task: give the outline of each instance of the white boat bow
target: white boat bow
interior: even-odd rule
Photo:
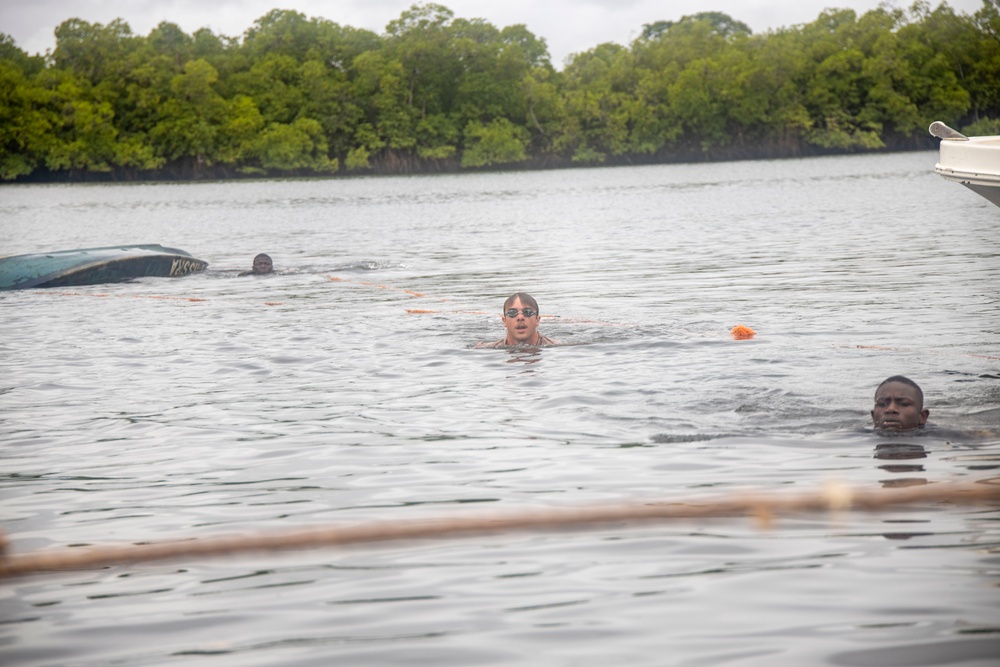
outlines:
[[[934,136],[941,138],[939,153],[939,161],[935,166],[935,171],[948,180],[960,183],[1000,207],[1000,136],[967,137],[937,120],[929,126],[929,132]]]

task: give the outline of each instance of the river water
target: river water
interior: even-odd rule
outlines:
[[[935,152],[793,160],[436,176],[170,184],[34,185],[0,187],[0,255],[143,242],[179,247],[211,263],[202,275],[104,285],[0,293],[0,523],[15,553],[247,534],[309,527],[632,502],[680,502],[753,493],[812,492],[834,479],[865,490],[953,481],[998,483],[1000,440],[1000,209],[934,174]],[[995,665],[1000,651],[1000,514],[993,508],[924,503],[880,512],[776,516],[768,529],[741,517],[511,533],[100,567],[0,581],[0,663],[13,666],[283,665]],[[922,434],[889,439],[871,433],[868,415],[877,383],[900,372],[922,384],[932,422]],[[516,290],[534,294],[543,312],[541,331],[564,344],[539,350],[472,349],[476,342],[501,338],[501,302]],[[237,278],[259,251],[273,256],[276,275]],[[728,335],[736,323],[758,332],[750,341]]]

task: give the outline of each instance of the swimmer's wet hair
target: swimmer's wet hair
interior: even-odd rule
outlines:
[[[913,387],[917,392],[920,402],[922,408],[923,404],[924,398],[923,392],[919,385],[907,377],[900,375],[895,375],[887,378],[880,383],[876,389],[875,393],[877,396],[879,390],[887,383],[896,382],[904,384]]]
[[[504,303],[503,308],[504,312],[510,308],[514,301],[519,299],[523,305],[531,307],[536,313],[540,313],[538,305],[535,299],[530,295],[526,293],[518,292],[509,297]]]

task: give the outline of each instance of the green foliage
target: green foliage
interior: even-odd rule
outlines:
[[[721,12],[708,11],[643,25],[640,36],[629,45],[601,44],[570,58],[561,73],[552,67],[545,41],[518,24],[499,28],[482,19],[458,17],[443,4],[415,4],[387,25],[382,35],[279,8],[264,14],[239,38],[217,35],[205,27],[188,36],[175,23],[163,22],[143,37],[119,19],[103,25],[72,18],[56,27],[56,48],[45,56],[27,56],[8,35],[0,33],[0,180],[15,180],[43,170],[81,175],[122,171],[132,174],[167,168],[180,174],[277,173],[333,173],[339,170],[411,170],[437,164],[445,168],[476,168],[526,163],[575,164],[874,150],[926,145],[929,120],[940,120],[975,134],[997,133],[1000,114],[1000,0],[987,0],[972,17],[919,0],[906,11],[885,4],[860,16],[850,10],[826,10],[810,23],[754,35],[745,24]]]
[[[32,173],[43,160],[52,139],[54,116],[47,107],[48,92],[30,84],[30,80],[21,69],[9,60],[0,60],[0,179],[9,180]]]
[[[236,165],[242,168],[255,168],[251,164],[256,154],[258,146],[258,138],[266,126],[266,122],[252,98],[244,95],[239,95],[227,102],[223,117],[224,119],[217,135],[217,159],[224,164]]]
[[[106,26],[99,24],[93,24],[77,19],[70,19],[59,25],[55,31],[57,43],[52,56],[55,68],[71,71],[94,84],[120,79],[128,59],[128,55],[134,48],[139,40],[132,36],[131,28],[119,18]]]
[[[364,146],[359,146],[349,151],[345,161],[345,165],[348,170],[354,171],[372,168],[369,161],[370,155],[370,151]]]
[[[338,161],[329,159],[326,154],[327,146],[320,123],[314,119],[300,118],[290,124],[271,123],[258,137],[254,152],[264,170],[289,171],[310,170],[319,172],[336,171]]]
[[[608,42],[576,57],[565,71],[565,97],[567,113],[571,120],[557,145],[571,151],[575,162],[602,162],[610,155],[619,156],[630,151],[630,130],[638,114],[644,113],[636,97],[636,69],[633,64],[633,55],[623,47]]]
[[[461,161],[463,167],[479,167],[520,162],[526,159],[526,148],[528,133],[524,128],[515,125],[505,118],[496,119],[485,125],[477,121],[470,121],[464,130],[465,146]]]
[[[170,161],[193,159],[199,164],[212,165],[219,156],[218,133],[227,119],[228,104],[215,89],[219,74],[213,66],[202,58],[186,64],[182,73],[172,78],[170,82],[171,96],[161,105],[157,121],[150,130],[150,138],[156,147],[158,155]]]
[[[33,76],[45,68],[45,61],[43,57],[39,56],[28,56],[24,51],[17,47],[14,39],[5,33],[0,32],[0,62],[6,62],[18,68],[27,76]]]
[[[451,118],[444,114],[435,114],[422,118],[417,125],[417,153],[419,157],[427,159],[441,159],[448,158],[455,154],[460,134]]]
[[[996,118],[984,118],[962,127],[961,132],[967,136],[987,136],[1000,135],[1000,117]]]

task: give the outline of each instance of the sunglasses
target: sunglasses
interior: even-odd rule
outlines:
[[[523,313],[525,317],[529,318],[536,315],[536,311],[529,307],[519,310],[515,308],[508,309],[505,313],[506,317],[514,318],[517,317],[518,313]]]

